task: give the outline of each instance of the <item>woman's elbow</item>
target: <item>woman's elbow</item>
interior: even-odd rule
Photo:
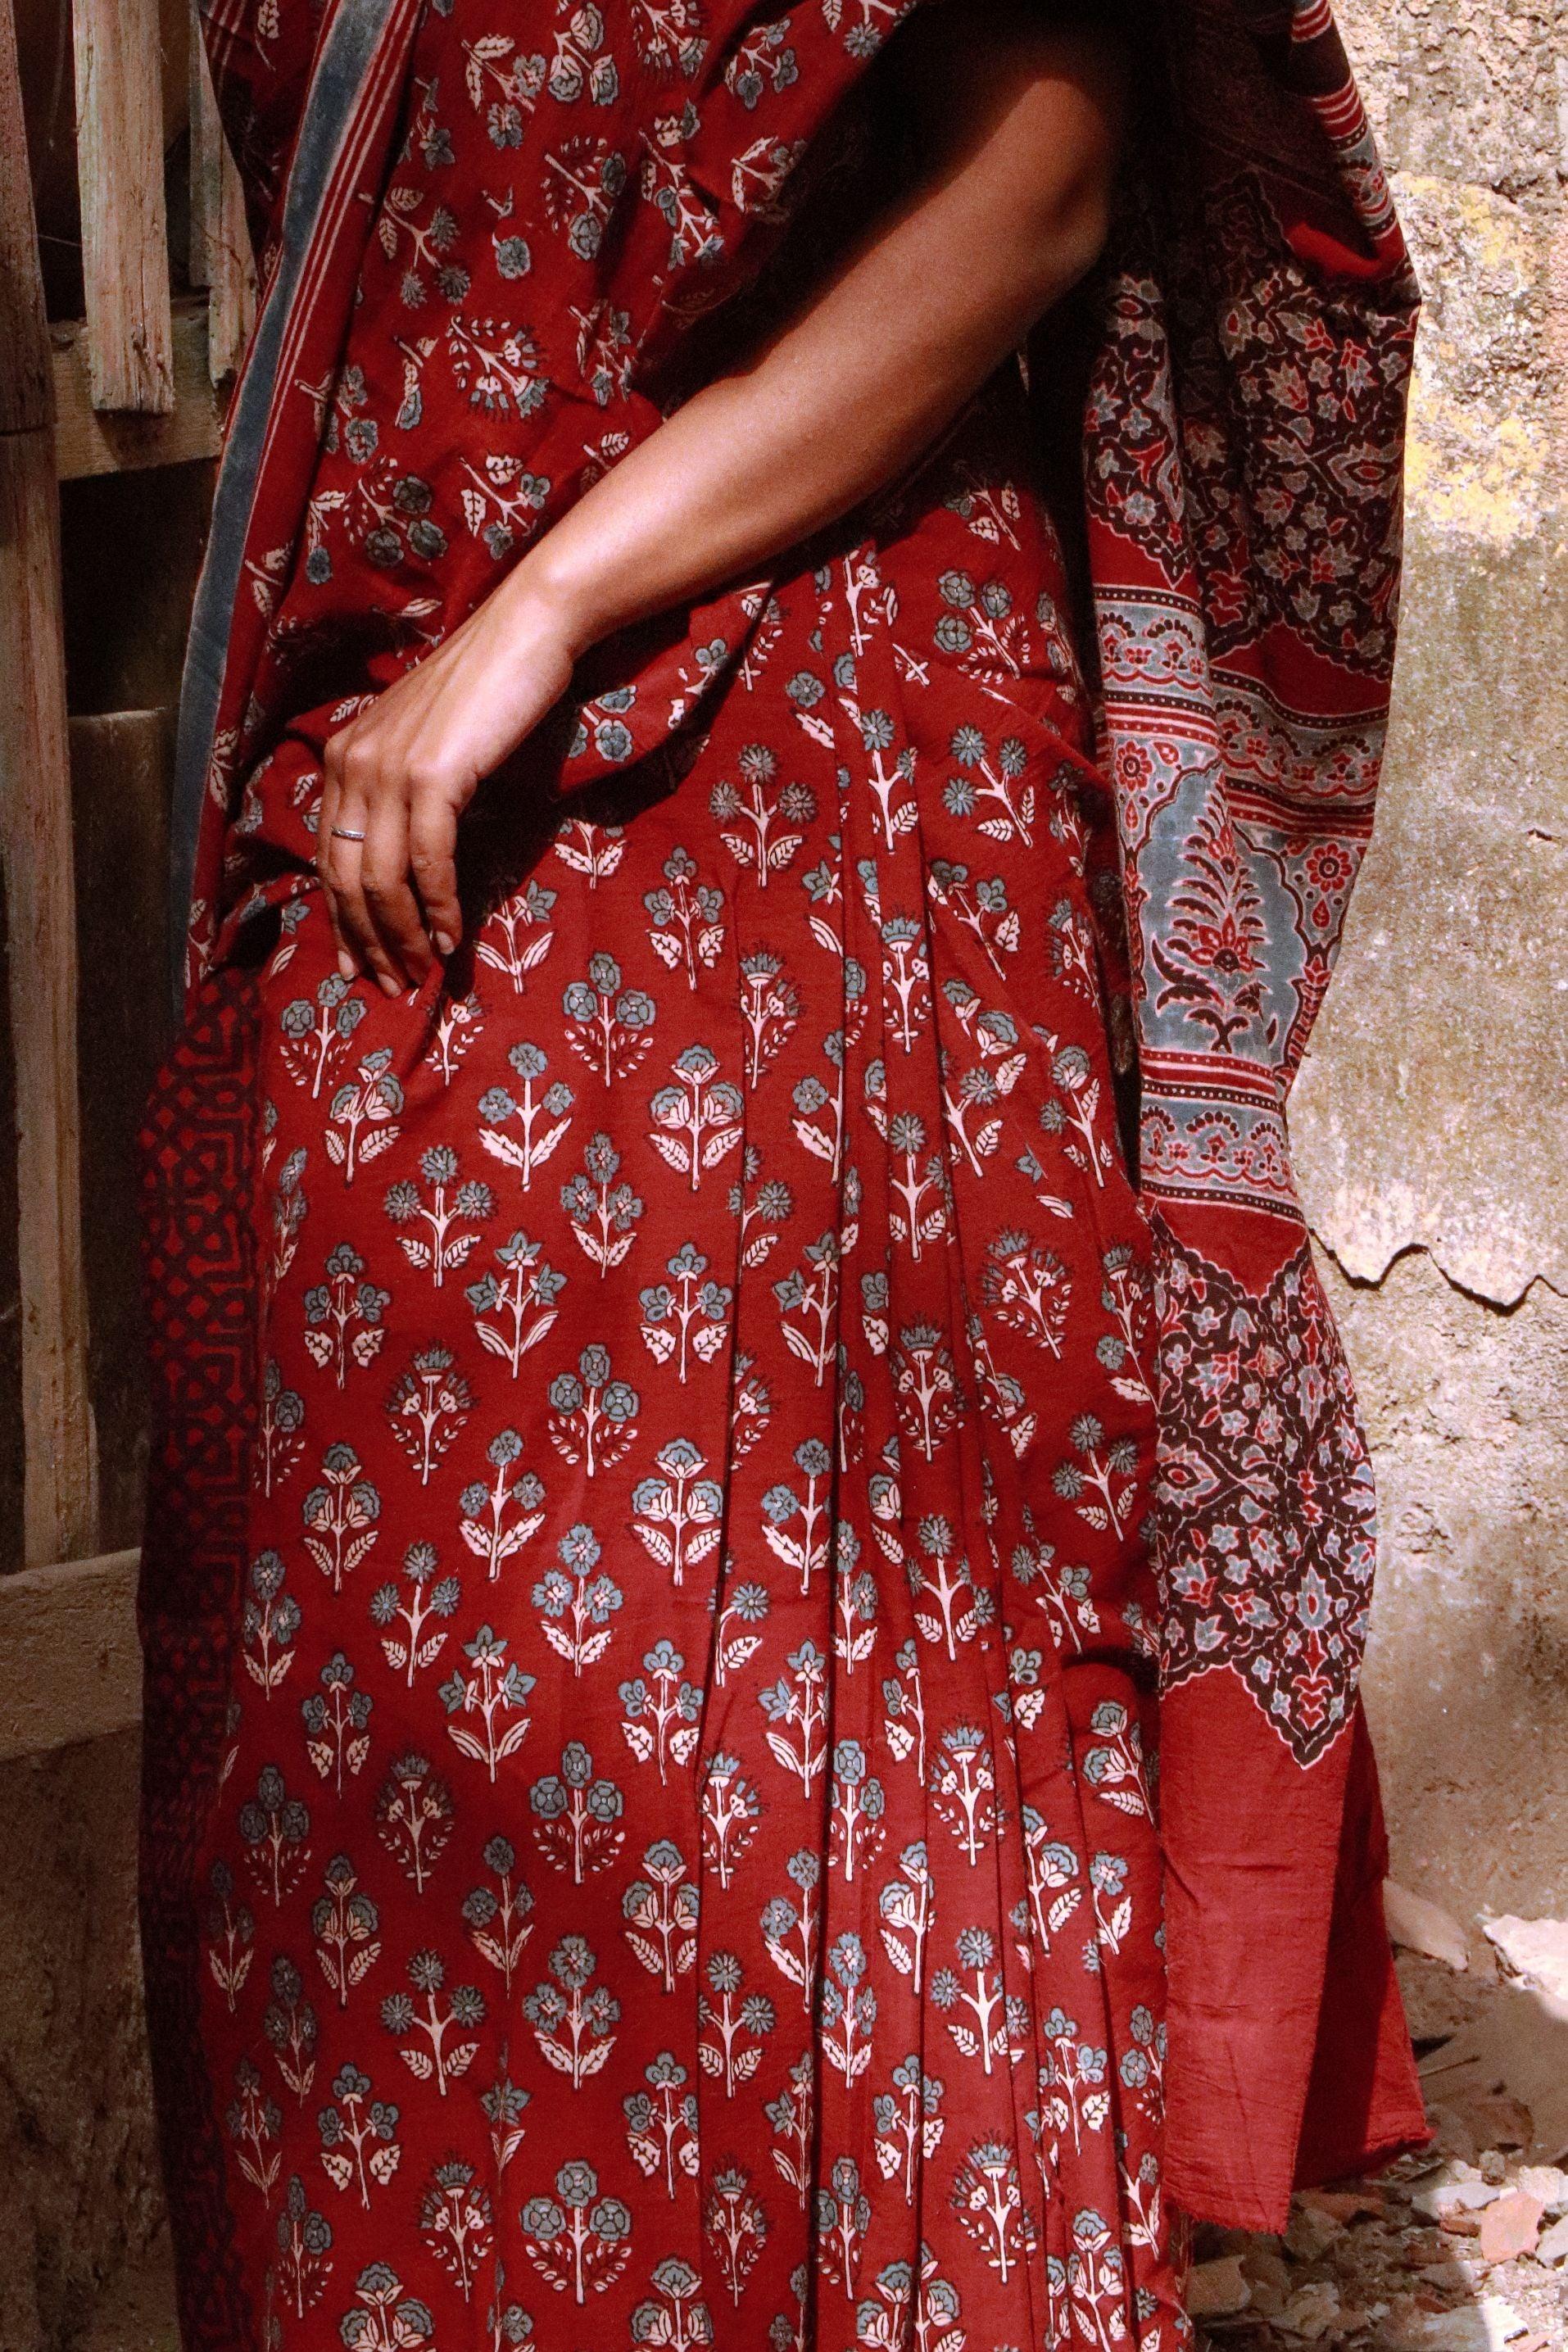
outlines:
[[[1010,208],[1026,250],[1026,263],[1047,304],[1089,272],[1101,257],[1110,234],[1123,134],[1123,95],[1119,57],[1108,47],[1098,47],[1088,66],[1046,82],[1015,121],[1011,159],[1015,178],[1015,203]]]
[[[1113,174],[1110,169],[1085,172],[1071,187],[1059,191],[1047,208],[1039,230],[1042,256],[1047,267],[1052,263],[1066,285],[1074,284],[1094,267],[1104,251],[1110,234],[1112,213]]]
[[[1015,216],[1015,264],[1024,301],[1032,317],[1041,315],[1095,268],[1108,243],[1112,215],[1113,176],[1085,173],[1068,185],[1056,184],[1047,194],[1020,208]]]

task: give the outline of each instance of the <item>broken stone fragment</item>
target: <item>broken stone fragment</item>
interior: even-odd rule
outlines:
[[[1537,2263],[1551,2267],[1568,2261],[1568,2216],[1553,2222],[1540,2238],[1534,2249],[1534,2257]]]
[[[1514,2185],[1527,2193],[1540,2199],[1545,2213],[1554,2216],[1568,2211],[1568,2172],[1552,2165],[1527,2165],[1520,2168],[1514,2176]]]
[[[1500,2084],[1522,2113],[1512,2129],[1522,2131],[1524,2114],[1530,2118],[1527,2151],[1531,2159],[1556,2166],[1568,2159],[1568,2000],[1520,1984],[1504,1982],[1494,1988],[1487,2011],[1418,2063],[1423,2085],[1430,2101],[1458,2107],[1471,2122],[1482,2101],[1488,2105]],[[1504,2145],[1502,2132],[1491,2122],[1478,2144],[1484,2147]]]
[[[1194,2266],[1188,2274],[1185,2301],[1188,2314],[1194,2318],[1216,2318],[1232,2315],[1246,2309],[1251,2301],[1251,2289],[1243,2273],[1241,2255],[1233,2253]]]
[[[1541,2200],[1516,2189],[1500,2197],[1482,2213],[1479,2232],[1480,2251],[1486,2262],[1493,2263],[1513,2260],[1534,2250],[1539,2238],[1544,2209]]]
[[[1439,2179],[1416,2189],[1410,2200],[1414,2210],[1426,2219],[1442,2224],[1458,2214],[1480,2211],[1503,2194],[1500,2187],[1479,2179]]]
[[[1506,1915],[1482,1923],[1484,1933],[1496,1949],[1507,1973],[1556,2000],[1568,2001],[1568,1921],[1551,1918],[1526,1919]]]
[[[1384,1919],[1390,1939],[1394,1945],[1442,1962],[1460,1973],[1468,1969],[1468,1954],[1464,1930],[1451,1914],[1436,1904],[1389,1880],[1384,1882]]]
[[[1284,2291],[1272,2281],[1253,2279],[1249,2281],[1250,2290],[1248,2314],[1265,2322],[1272,2322],[1285,2307],[1288,2298]]]
[[[1318,2281],[1302,2285],[1282,2306],[1273,2321],[1278,2330],[1301,2341],[1315,2342],[1331,2328],[1341,2327],[1343,2320],[1338,2288],[1331,2281]]]
[[[1248,2317],[1267,2323],[1274,2320],[1283,2308],[1296,2283],[1296,2273],[1282,2253],[1278,2238],[1261,2233],[1251,2237],[1245,2247],[1237,2249],[1245,2279],[1250,2290]]]
[[[1414,2340],[1423,2352],[1508,2352],[1514,2339],[1525,2333],[1525,2323],[1512,2305],[1500,2296],[1486,2295],[1476,2305],[1466,2305],[1440,2314],[1427,2314]]]
[[[1418,2189],[1429,2189],[1437,2186],[1459,2182],[1472,2182],[1479,2180],[1481,2176],[1479,2166],[1471,2160],[1451,2158],[1435,2163],[1429,2160],[1405,2184],[1410,2194]]]
[[[1424,2266],[1417,2274],[1425,2285],[1444,2295],[1453,2295],[1466,2289],[1469,2285],[1470,2273],[1458,2260],[1448,2259],[1436,2262]]]
[[[1267,2286],[1277,2291],[1281,2299],[1291,2289],[1293,2275],[1289,2263],[1281,2255],[1276,2240],[1259,2234],[1242,2252],[1244,2273],[1253,2287],[1256,2300],[1259,2287]]]
[[[1323,2209],[1321,2204],[1297,2198],[1283,2242],[1287,2250],[1300,2263],[1316,2260],[1341,2232],[1344,2224],[1336,2215]]]

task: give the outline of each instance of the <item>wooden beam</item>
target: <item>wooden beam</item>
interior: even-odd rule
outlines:
[[[4,880],[17,1139],[24,1463],[24,1557],[29,1565],[92,1554],[98,1545],[96,1449],[88,1380],[87,1313],[81,1233],[78,1099],[76,930],[57,480],[51,415],[52,381],[21,114],[12,0],[0,0],[0,673],[8,700],[0,731],[0,868]]]
[[[74,884],[58,543],[58,498],[51,435],[46,431],[0,436],[0,663],[9,700],[0,735],[0,802],[17,1133],[24,1442],[24,1550],[29,1564],[86,1556],[98,1542],[96,1445],[88,1385],[87,1309],[81,1240]]]
[[[51,381],[44,297],[38,264],[30,166],[22,106],[13,0],[0,0],[0,434],[24,433],[48,426],[51,415]]]
[[[94,406],[165,414],[174,406],[174,387],[164,194],[158,0],[72,0],[79,185],[89,372]]]
[[[0,1576],[0,1650],[6,1670],[0,1681],[0,1761],[43,1752],[123,1730],[141,1719],[142,1668],[134,1610],[139,1553],[132,1550]]]
[[[241,182],[224,133],[215,97],[198,16],[194,4],[191,10],[189,117],[191,230],[189,267],[191,284],[210,289],[208,361],[212,383],[219,384],[237,371],[255,316],[256,276]]]
[[[50,330],[57,408],[56,449],[58,476],[61,480],[216,458],[221,447],[222,411],[209,368],[207,304],[198,299],[181,302],[174,310],[172,348],[175,399],[171,413],[161,415],[102,412],[93,406],[85,330],[81,322],[57,324]]]

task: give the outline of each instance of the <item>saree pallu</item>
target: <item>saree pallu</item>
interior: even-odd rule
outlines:
[[[871,169],[854,103],[897,9],[535,11],[341,1],[323,16],[222,7],[206,31],[268,249],[265,303],[235,406],[182,710],[181,899],[194,884],[186,1025],[149,1110],[146,1166],[156,1426],[142,1604],[149,1667],[144,1904],[150,2004],[189,2345],[853,2344],[1180,2342],[1169,2207],[1277,2224],[1291,2185],[1392,2150],[1423,2129],[1380,1920],[1375,1780],[1352,1693],[1372,1562],[1365,1447],[1289,1191],[1280,1105],[1322,988],[1370,809],[1391,647],[1408,276],[1324,16],[1169,16],[1170,90],[1237,95],[1222,151],[1194,120],[1131,189],[1089,354],[1084,510],[1095,637],[1081,646],[1016,381],[1000,377],[910,483],[766,579],[608,649],[467,827],[471,942],[447,979],[395,1006],[338,979],[310,875],[321,744],[660,415],[658,396],[703,315],[746,293],[790,211]],[[1144,1105],[1136,1195],[1114,1123],[1132,1003]]]

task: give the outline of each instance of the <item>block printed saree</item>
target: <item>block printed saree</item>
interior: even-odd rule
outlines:
[[[779,292],[804,222],[849,220],[896,145],[875,68],[904,7],[827,0],[771,15],[735,1],[218,0],[204,27],[264,254],[263,307],[232,414],[183,707],[175,887],[188,943],[184,1027],[150,1103],[143,1148],[155,1432],[142,1607],[148,1670],[143,1909],[149,2003],[188,2347],[969,2347],[1183,2344],[1171,2210],[1279,2227],[1291,2188],[1386,2156],[1424,2132],[1381,1916],[1382,1825],[1356,1685],[1374,1552],[1367,1450],[1289,1181],[1283,1101],[1323,994],[1373,807],[1394,635],[1402,421],[1415,295],[1374,154],[1324,7],[1169,5],[1111,251],[1080,301],[980,395],[910,478],[758,579],[599,650],[563,711],[481,795],[464,828],[470,940],[447,971],[404,1001],[340,980],[310,871],[321,744],[658,419],[698,353]],[[1072,384],[1073,497],[1041,497],[1040,416]],[[1137,1081],[1135,1182],[1116,1117]]]

